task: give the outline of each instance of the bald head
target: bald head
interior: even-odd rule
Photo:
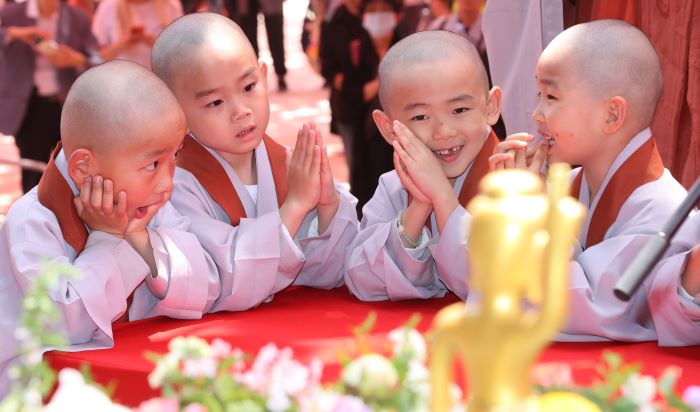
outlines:
[[[387,101],[393,80],[404,70],[416,66],[429,64],[438,67],[442,64],[461,65],[465,71],[469,71],[479,78],[479,82],[483,85],[484,95],[488,94],[488,79],[484,65],[478,52],[474,46],[467,38],[451,32],[439,30],[432,30],[415,33],[403,39],[391,47],[381,61],[379,68],[379,98],[383,107],[387,107]]]
[[[81,147],[97,152],[104,152],[126,144],[138,144],[148,137],[143,135],[143,129],[153,124],[154,121],[185,127],[184,115],[175,97],[161,80],[146,68],[138,64],[122,60],[113,60],[90,69],[81,75],[72,86],[63,106],[61,118],[61,135],[63,144],[68,154]]]
[[[221,15],[213,13],[192,13],[176,19],[161,32],[153,46],[151,57],[151,66],[154,72],[172,88],[174,88],[179,68],[192,62],[201,57],[200,53],[207,47],[229,50],[235,48],[241,48],[250,53],[255,54],[251,44],[240,27],[229,19]]]
[[[625,22],[617,20],[599,20],[588,23],[576,25],[559,34],[543,51],[540,61],[558,57],[565,65],[564,70],[568,71],[579,81],[586,82],[587,87],[595,96],[607,99],[616,96],[623,97],[627,102],[629,109],[629,120],[640,127],[647,127],[651,121],[662,92],[663,83],[661,70],[657,54],[647,37],[637,28]]]

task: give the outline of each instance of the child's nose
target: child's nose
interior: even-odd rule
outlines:
[[[173,185],[173,175],[174,167],[172,168],[162,168],[160,173],[158,177],[158,181],[154,191],[157,193],[168,193],[172,191]]]
[[[235,102],[232,106],[231,120],[234,122],[240,121],[241,120],[252,114],[252,110],[248,106],[243,104],[240,102]]]
[[[541,108],[541,104],[538,102],[532,114],[532,120],[537,124],[542,124],[544,119]]]
[[[455,136],[456,132],[455,128],[451,126],[448,122],[444,122],[440,121],[438,125],[437,129],[434,134],[435,140],[443,140],[451,138]]]

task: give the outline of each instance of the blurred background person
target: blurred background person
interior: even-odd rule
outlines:
[[[268,43],[273,62],[274,69],[277,76],[278,86],[278,91],[287,91],[287,85],[285,78],[287,71],[285,63],[284,33],[283,0],[236,0],[236,20],[248,38],[257,54],[259,53],[258,40],[258,14],[262,12],[264,20]]]
[[[345,85],[345,77],[349,72],[352,76],[353,69],[359,64],[359,56],[361,37],[368,34],[363,27],[360,12],[361,0],[343,0],[343,3],[334,10],[332,17],[322,29],[320,43],[321,73],[330,88],[329,100],[331,112],[330,131],[340,135],[344,146],[344,153],[349,169],[353,168],[352,147],[355,133],[359,132],[359,125],[362,121],[363,112],[352,106],[357,102],[357,96],[362,92]]]
[[[101,0],[94,16],[92,30],[101,48],[100,52],[105,60],[110,60],[115,58],[129,60],[150,68],[150,55],[153,43],[164,27],[177,18],[183,15],[182,5],[179,0]]]
[[[426,13],[420,23],[417,29],[418,31],[429,30],[445,30],[448,18],[452,15],[452,11],[454,0],[432,0],[430,3],[429,13]]]
[[[0,133],[14,136],[21,158],[47,162],[51,151],[60,139],[60,122],[61,104],[73,82],[84,69],[100,61],[96,42],[90,30],[90,17],[81,10],[58,0],[28,0],[20,3],[6,3],[0,10]],[[27,192],[38,183],[41,174],[34,172],[22,171],[22,190]]]

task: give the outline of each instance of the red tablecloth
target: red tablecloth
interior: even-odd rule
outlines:
[[[249,311],[211,314],[200,320],[188,321],[159,318],[137,321],[119,325],[114,328],[115,345],[114,349],[77,352],[53,352],[46,355],[49,361],[56,370],[66,367],[79,368],[82,363],[88,364],[96,380],[101,383],[117,382],[115,399],[126,405],[134,406],[158,393],[149,388],[146,378],[154,366],[142,356],[145,351],[166,352],[169,340],[177,336],[197,336],[210,340],[219,337],[252,354],[269,342],[292,347],[297,358],[304,361],[317,356],[328,365],[324,371],[324,377],[336,378],[339,371],[337,363],[339,353],[351,349],[355,340],[352,333],[352,327],[359,325],[371,310],[379,315],[371,338],[382,339],[388,331],[403,324],[414,312],[423,315],[419,328],[422,332],[429,328],[433,317],[440,308],[458,300],[453,295],[440,299],[398,302],[359,302],[344,288],[328,291],[305,288],[292,288],[275,296],[274,300]],[[616,343],[557,343],[549,347],[540,358],[540,362],[566,362],[573,365],[577,381],[588,382],[594,377],[593,366],[600,361],[602,352],[607,349],[621,353],[627,362],[638,361],[644,363],[644,372],[658,376],[667,365],[676,365],[684,368],[679,384],[681,389],[691,384],[700,384],[700,346],[681,348],[661,348],[654,342],[632,344]]]

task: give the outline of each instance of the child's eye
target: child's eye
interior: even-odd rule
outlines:
[[[417,115],[412,117],[410,120],[415,121],[421,121],[429,119],[427,115],[423,115],[421,114],[422,115]]]
[[[206,107],[211,108],[216,107],[222,104],[223,104],[223,100],[219,99],[217,99],[207,104]]]
[[[459,114],[464,113],[470,110],[470,109],[465,107],[461,107],[456,109],[452,112],[455,114]]]
[[[557,98],[549,94],[545,97],[549,100],[557,100]]]
[[[155,161],[147,166],[146,165],[146,170],[149,171],[154,171],[158,168],[159,164],[159,161]]]
[[[177,159],[181,152],[183,148],[181,145],[174,154],[173,157],[173,159]]]
[[[256,82],[252,82],[244,87],[244,92],[248,92],[252,91],[255,87],[256,86]]]

